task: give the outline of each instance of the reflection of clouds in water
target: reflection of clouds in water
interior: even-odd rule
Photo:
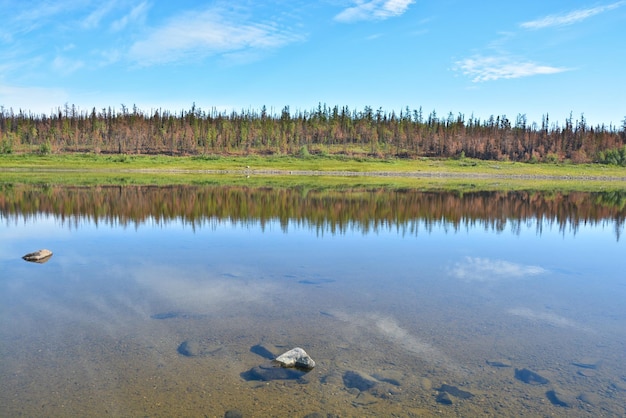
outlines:
[[[57,283],[52,278],[38,287],[29,282],[17,281],[14,286],[6,288],[13,295],[3,295],[21,302],[12,309],[13,315],[19,315],[22,326],[28,329],[36,329],[45,323],[49,331],[63,333],[52,329],[57,327],[70,328],[81,324],[116,338],[128,332],[155,313],[158,305],[164,310],[179,311],[189,314],[204,314],[227,308],[242,309],[248,304],[272,301],[278,289],[276,285],[263,281],[218,277],[213,277],[200,267],[189,267],[182,269],[156,265],[149,266],[137,265],[133,267],[119,266],[100,266],[88,276],[89,267],[80,272],[74,271],[71,278],[67,277]]]
[[[524,318],[534,322],[538,322],[561,328],[570,328],[588,332],[592,330],[567,318],[548,312],[539,312],[526,308],[516,308],[506,311],[510,314]]]
[[[229,277],[216,277],[208,276],[206,271],[194,271],[168,268],[161,266],[154,266],[150,267],[143,267],[133,272],[133,277],[140,285],[149,289],[159,297],[173,305],[173,309],[183,310],[188,313],[206,313],[229,306],[239,306],[243,304],[268,300],[276,290],[276,286],[270,283],[251,280],[246,280]]]
[[[512,279],[538,275],[547,272],[544,268],[538,266],[518,264],[502,260],[496,260],[487,258],[473,257],[466,257],[463,262],[456,263],[451,270],[451,274],[458,279],[465,281],[477,281],[481,282],[492,281],[497,281],[505,279]]]
[[[400,326],[394,318],[374,313],[358,314],[349,314],[345,312],[332,312],[333,316],[356,327],[360,327],[369,330],[375,330],[394,343],[398,345],[407,351],[416,355],[422,360],[455,373],[462,374],[467,373],[463,369],[450,358],[441,350],[423,341]]]

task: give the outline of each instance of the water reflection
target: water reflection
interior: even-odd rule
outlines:
[[[544,268],[537,266],[518,264],[503,260],[498,260],[476,257],[465,257],[464,261],[456,263],[451,270],[451,274],[461,280],[466,281],[492,281],[518,279],[526,277],[539,275],[546,272]]]
[[[626,414],[626,313],[625,244],[619,239],[626,210],[614,194],[508,192],[442,193],[416,191],[251,189],[239,187],[175,187],[53,188],[6,185],[0,198],[0,401],[0,416],[224,416],[225,411],[238,409],[246,416],[303,416],[312,413],[346,416],[589,416]],[[269,353],[279,354],[297,346],[305,348],[318,365],[306,375],[278,374],[265,366]],[[55,254],[46,264],[25,263],[20,256],[39,248],[50,248]]]
[[[455,231],[479,227],[499,231],[507,229],[517,233],[526,225],[535,225],[538,234],[546,227],[557,225],[562,232],[576,233],[581,225],[612,225],[617,240],[623,232],[626,215],[626,192],[558,192],[546,193],[529,191],[501,192],[425,192],[417,190],[357,189],[345,190],[316,190],[296,188],[260,188],[212,186],[121,186],[99,187],[33,186],[0,184],[0,215],[8,221],[18,215],[26,217],[50,214],[77,229],[83,221],[87,223],[138,227],[143,224],[164,224],[178,219],[193,228],[208,226],[213,227],[221,221],[239,223],[243,225],[259,222],[262,227],[271,221],[278,221],[285,230],[290,223],[316,229],[320,232],[342,233],[353,228],[366,233],[394,227],[403,233],[418,234],[416,220],[420,220],[427,232],[440,225]]]
[[[591,329],[565,317],[548,312],[540,312],[525,308],[515,308],[507,311],[507,313],[527,319],[531,321],[543,323],[553,326],[566,328],[570,328],[581,331],[589,332],[593,332]]]

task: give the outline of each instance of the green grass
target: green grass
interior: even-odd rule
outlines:
[[[420,159],[369,159],[340,156],[307,156],[302,158],[287,156],[261,156],[239,157],[210,155],[193,157],[75,154],[54,155],[12,154],[0,156],[0,181],[86,185],[93,184],[237,184],[321,187],[385,187],[437,189],[481,189],[624,190],[626,186],[626,168],[596,164],[536,164],[465,159],[458,160]],[[347,172],[363,174],[356,176],[346,176]]]

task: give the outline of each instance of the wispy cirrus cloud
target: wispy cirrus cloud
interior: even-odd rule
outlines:
[[[128,13],[114,21],[111,26],[112,31],[119,31],[123,29],[130,24],[134,22],[141,22],[145,20],[147,12],[150,8],[150,4],[146,1],[143,1],[132,8]]]
[[[354,5],[345,9],[334,17],[334,20],[347,23],[366,20],[382,20],[401,15],[407,11],[410,5],[414,3],[414,0],[372,0],[368,1],[358,0],[353,0]]]
[[[550,15],[534,20],[521,23],[520,26],[525,29],[539,29],[571,25],[577,23],[594,16],[620,7],[626,4],[626,1],[622,0],[611,4],[589,8],[575,10],[567,13]]]
[[[568,68],[543,65],[530,61],[520,60],[516,60],[506,56],[475,56],[455,62],[455,68],[470,78],[474,83],[504,79],[512,79],[532,76],[537,75],[544,75],[561,73],[569,70]]]
[[[248,16],[232,15],[218,7],[198,12],[186,12],[172,19],[160,27],[154,29],[143,39],[134,43],[129,50],[129,58],[140,65],[145,66],[205,58],[212,55],[237,53],[241,55],[245,51],[251,51],[270,50],[303,40],[305,37],[271,21],[252,21]]]
[[[60,74],[65,75],[69,75],[82,68],[85,64],[82,60],[72,59],[57,55],[53,60],[51,65],[54,71]]]
[[[81,21],[81,26],[86,29],[93,29],[98,27],[103,19],[114,9],[116,5],[114,1],[106,1],[108,2],[103,2],[98,5],[95,10],[90,11],[88,15]]]
[[[504,47],[507,42],[516,36],[514,32],[504,32],[500,38],[490,44],[492,55],[475,55],[455,62],[454,69],[471,78],[472,82],[477,83],[505,79],[514,79],[539,75],[545,75],[556,74],[573,70],[569,68],[538,63],[531,60],[514,58],[508,54]],[[620,0],[609,4],[579,9],[565,13],[548,15],[537,19],[520,23],[518,27],[528,30],[534,30],[572,25],[583,21],[589,18],[626,5],[626,0]]]
[[[507,279],[518,279],[526,277],[539,275],[547,271],[539,266],[518,264],[503,260],[475,257],[466,257],[462,262],[456,263],[451,270],[451,274],[458,279],[465,281],[477,281],[481,282],[496,281]]]

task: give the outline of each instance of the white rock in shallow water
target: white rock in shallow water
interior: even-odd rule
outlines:
[[[27,261],[42,263],[46,261],[51,257],[53,253],[49,250],[45,249],[41,249],[32,253],[29,253],[23,256],[22,258]]]
[[[276,358],[275,361],[279,363],[283,367],[294,367],[306,369],[311,369],[315,367],[315,363],[313,359],[306,353],[304,349],[297,347],[284,353]]]

